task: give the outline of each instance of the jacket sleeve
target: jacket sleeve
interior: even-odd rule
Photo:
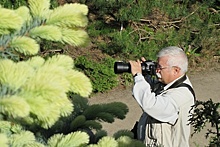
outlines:
[[[163,122],[167,122],[171,124],[174,124],[176,121],[178,117],[178,113],[179,111],[176,103],[173,99],[172,97],[175,97],[175,93],[169,94],[170,93],[165,93],[156,96],[154,92],[151,92],[151,88],[142,75],[139,75],[134,78],[133,96],[144,111],[149,115],[158,120]]]

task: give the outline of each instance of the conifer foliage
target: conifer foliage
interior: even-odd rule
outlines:
[[[67,4],[58,7],[54,9],[50,9],[50,0],[37,0],[39,1],[32,0],[28,1],[29,6],[22,6],[14,10],[4,8],[0,7],[0,21],[1,19],[0,28],[0,44],[1,56],[4,57],[11,58],[17,54],[29,55],[33,55],[39,52],[40,48],[40,39],[58,42],[65,43],[75,46],[84,46],[88,44],[89,40],[88,35],[84,29],[87,25],[88,21],[87,17],[88,9],[86,5],[78,4]]]
[[[50,10],[50,0],[28,0],[28,6],[22,6],[15,10],[7,9],[0,6],[0,147],[7,147],[27,146],[38,147],[68,147],[72,146],[77,147],[89,146],[104,147],[136,146],[141,147],[142,143],[134,140],[130,137],[126,136],[119,138],[110,137],[106,136],[104,131],[101,131],[101,126],[100,121],[113,122],[115,118],[123,119],[128,111],[127,105],[121,103],[117,103],[88,105],[86,99],[81,97],[88,97],[92,91],[92,85],[89,79],[82,73],[74,69],[74,63],[72,58],[66,55],[59,54],[46,58],[37,55],[41,48],[40,44],[42,40],[57,42],[74,46],[81,46],[86,45],[89,41],[89,37],[84,29],[87,25],[88,21],[86,16],[88,12],[87,6],[80,4],[66,4]],[[93,129],[97,131],[95,135],[95,140],[91,140]]]
[[[50,127],[57,121],[60,116],[67,116],[73,111],[73,107],[66,94],[69,90],[80,94],[83,96],[87,96],[91,93],[92,87],[90,81],[84,74],[74,70],[72,70],[72,66],[73,62],[71,58],[67,56],[62,55],[58,55],[50,58],[45,61],[42,57],[34,57],[29,60],[25,62],[21,62],[15,63],[8,59],[4,59],[0,60],[0,69],[1,73],[0,78],[2,94],[2,98],[0,100],[1,108],[0,112],[8,119],[24,118],[22,119],[29,124],[35,123],[46,129]]]
[[[51,127],[61,117],[69,116],[73,111],[73,105],[66,94],[68,91],[72,91],[86,97],[91,93],[92,87],[89,79],[84,74],[72,69],[73,62],[71,57],[63,55],[57,55],[46,60],[38,56],[29,59],[29,60],[16,63],[9,59],[0,59],[0,72],[1,70],[0,79],[1,84],[0,110],[0,114],[1,118],[0,123],[0,131],[2,134],[0,140],[2,139],[11,146],[20,146],[33,144],[37,146],[38,142],[35,142],[35,137],[33,133],[29,131],[25,131],[24,129],[36,126],[47,129]],[[80,137],[82,139],[75,145],[79,146],[79,145],[88,143],[88,134],[81,132],[72,132],[65,136],[61,134],[52,136],[48,141],[48,146],[63,146],[64,142],[68,147],[68,144],[74,144],[74,137],[77,141]],[[8,142],[6,138],[10,138]],[[60,140],[64,140],[61,143]]]

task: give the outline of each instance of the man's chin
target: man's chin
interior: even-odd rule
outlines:
[[[158,81],[164,84],[165,84],[162,78],[158,78]]]
[[[160,78],[158,78],[158,81],[162,82],[162,79]]]

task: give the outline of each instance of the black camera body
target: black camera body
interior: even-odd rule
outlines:
[[[156,75],[156,66],[157,66],[156,62],[150,61],[152,60],[148,60],[146,61],[141,63],[142,73],[144,75]],[[120,62],[115,62],[114,66],[114,70],[115,74],[120,74],[126,72],[131,73],[131,67],[130,63],[121,62],[119,61]]]

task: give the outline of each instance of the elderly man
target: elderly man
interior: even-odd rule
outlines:
[[[161,94],[156,94],[151,88],[149,83],[147,82],[142,74],[141,61],[129,61],[131,66],[131,72],[134,77],[133,95],[136,100],[145,113],[146,124],[145,134],[145,138],[144,140],[147,145],[157,146],[161,145],[165,147],[189,147],[190,127],[188,120],[192,104],[194,106],[194,94],[191,83],[186,75],[187,70],[188,66],[188,60],[186,55],[184,51],[180,48],[174,46],[170,46],[162,49],[158,54],[157,66],[156,73],[159,80],[160,81],[165,84],[164,90],[159,93]]]

